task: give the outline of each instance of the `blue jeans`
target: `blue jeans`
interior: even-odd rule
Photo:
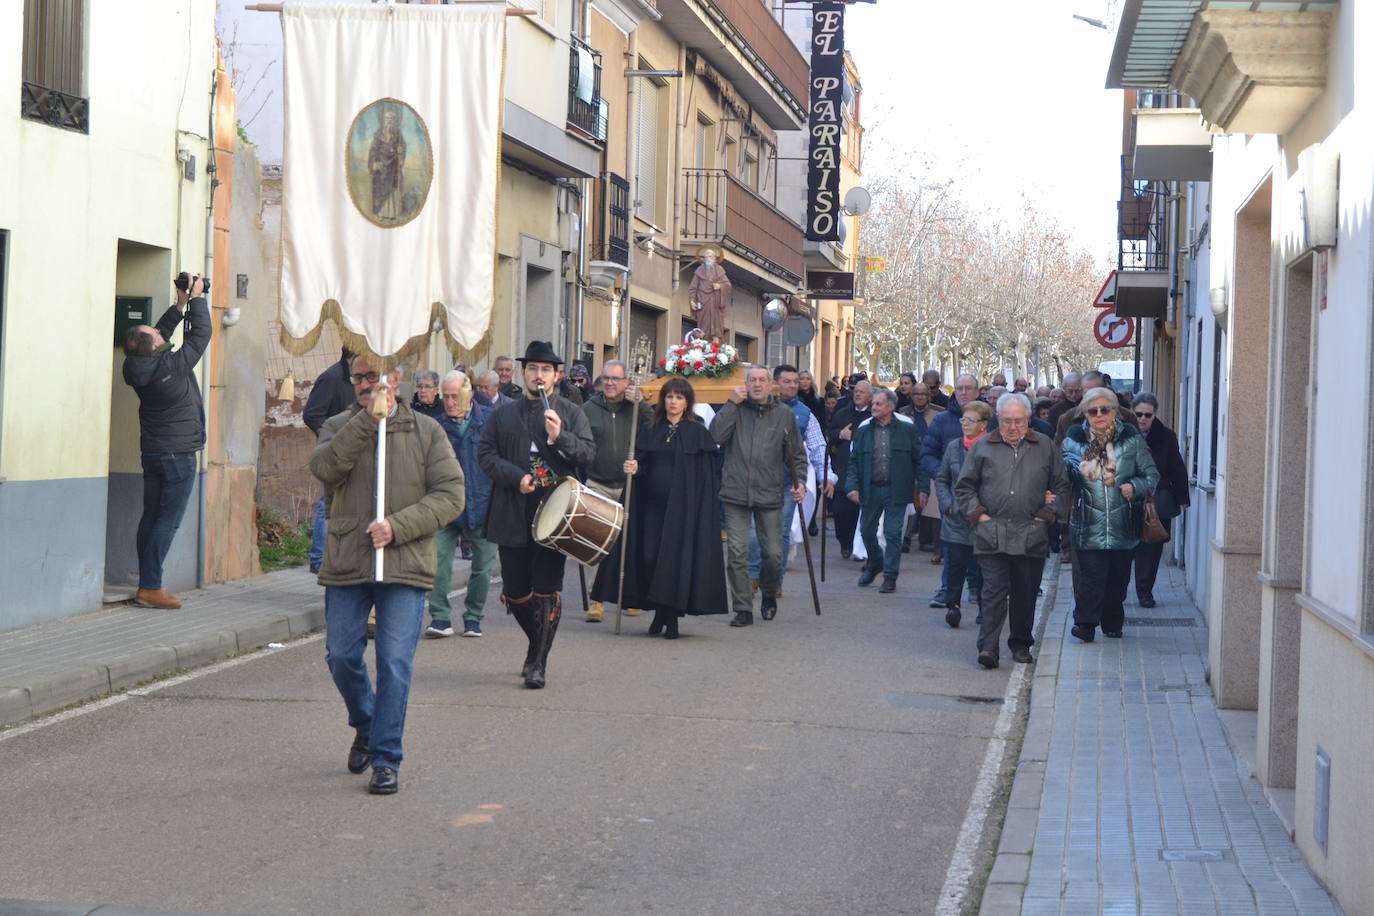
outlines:
[[[864,500],[865,506],[861,509],[860,530],[868,557],[865,565],[869,570],[881,567],[884,575],[895,579],[899,572],[902,542],[905,524],[906,504],[892,505],[891,488],[886,485],[872,485],[868,500]],[[880,517],[882,522],[886,550],[879,546],[877,534]]]
[[[136,545],[139,563],[139,588],[153,590],[162,589],[164,562],[182,519],[196,480],[196,453],[180,453],[144,454],[142,458],[143,476],[143,513],[137,530]]]
[[[397,769],[402,759],[402,738],[417,643],[420,637],[426,593],[424,589],[408,585],[371,583],[352,586],[327,586],[325,590],[326,640],[326,661],[334,681],[347,706],[349,723],[360,736],[368,736],[374,765]],[[376,605],[376,638],[377,687],[373,691],[364,657],[368,613]]]
[[[786,571],[792,547],[791,528],[798,504],[793,500],[790,489],[784,492],[784,499],[781,512],[782,556],[779,579],[779,588]],[[760,579],[762,553],[756,532],[751,529],[748,550],[748,565],[750,578],[756,580]]]
[[[325,500],[322,496],[317,503],[311,542],[308,556],[309,568],[312,573],[319,573],[322,564],[327,528],[324,507]]]

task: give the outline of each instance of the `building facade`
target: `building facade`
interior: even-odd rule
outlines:
[[[105,593],[127,597],[138,574],[133,538],[143,504],[136,395],[122,382],[122,337],[128,325],[154,322],[171,301],[177,271],[208,272],[213,276],[214,340],[199,370],[209,418],[209,443],[202,453],[199,482],[167,562],[166,586],[174,590],[249,574],[257,568],[251,504],[261,401],[261,345],[225,320],[236,287],[228,260],[235,172],[234,95],[218,66],[212,0],[110,4],[8,0],[0,5],[0,80],[11,103],[0,116],[0,326],[0,580],[6,583],[0,630],[98,610]],[[242,390],[241,365],[254,383]]]
[[[1255,712],[1255,772],[1312,868],[1349,912],[1362,911],[1374,897],[1374,878],[1366,864],[1364,834],[1374,813],[1374,735],[1350,718],[1374,692],[1374,423],[1348,396],[1374,386],[1374,229],[1374,81],[1359,65],[1358,50],[1374,40],[1374,12],[1350,2],[1183,4],[1130,0],[1122,5],[1108,85],[1139,90],[1143,101],[1133,110],[1135,179],[1162,185],[1163,224],[1171,228],[1164,314],[1150,360],[1156,388],[1168,390],[1194,488],[1177,552],[1196,600],[1208,618],[1211,683],[1221,708]]]

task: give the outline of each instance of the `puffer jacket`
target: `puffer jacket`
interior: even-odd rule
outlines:
[[[123,380],[134,389],[139,399],[140,448],[143,453],[188,453],[202,450],[206,440],[205,415],[201,393],[193,371],[211,340],[209,306],[202,296],[188,301],[189,323],[180,349],[166,343],[149,356],[127,354],[123,366]],[[165,339],[171,338],[184,314],[174,305],[163,314],[155,327]]]
[[[469,410],[466,427],[460,429],[459,422],[442,413],[438,419],[458,459],[464,480],[465,499],[463,511],[451,525],[460,530],[479,529],[485,524],[492,493],[492,481],[481,469],[478,461],[477,450],[485,425],[493,410],[474,401]]]
[[[464,509],[464,485],[462,471],[444,432],[435,420],[416,414],[401,403],[387,423],[385,520],[391,525],[394,538],[384,551],[384,583],[432,589],[437,563],[433,534],[456,518]],[[310,471],[331,491],[327,506],[327,543],[318,582],[326,586],[350,586],[373,582],[374,550],[366,530],[375,517],[376,447],[378,425],[356,404],[326,421],[310,461]]]
[[[1075,550],[1133,550],[1139,543],[1143,503],[1152,493],[1158,481],[1158,472],[1145,440],[1136,427],[1117,419],[1110,449],[1116,460],[1115,486],[1108,487],[1100,480],[1087,480],[1081,472],[1081,461],[1090,443],[1091,434],[1086,420],[1069,427],[1062,445],[1063,459],[1073,485],[1073,504],[1070,516],[1070,526]],[[1134,495],[1129,501],[1121,494],[1120,487],[1127,483],[1133,487]]]
[[[784,454],[796,480],[805,480],[807,473],[807,455],[793,411],[774,395],[762,404],[728,401],[716,415],[710,428],[713,437],[725,452],[720,495],[722,502],[763,509],[781,508],[785,489]]]
[[[948,444],[942,458],[939,472],[934,479],[941,520],[941,537],[943,541],[968,546],[973,545],[973,534],[968,519],[958,511],[954,495],[954,486],[961,472],[967,451],[962,435]]]
[[[954,487],[954,494],[958,509],[972,525],[974,554],[1005,554],[1040,558],[1048,556],[1048,525],[1062,520],[1071,489],[1061,458],[1052,441],[1029,429],[1015,448],[1004,440],[1000,431],[993,431],[980,438],[969,451]],[[1055,502],[1052,507],[1046,500],[1046,491],[1054,492]],[[976,522],[985,513],[991,517],[987,521]]]
[[[596,393],[581,408],[587,418],[596,447],[596,454],[588,469],[588,479],[599,483],[621,486],[625,481],[624,462],[629,456],[631,410],[634,406],[627,398],[613,404],[602,394]],[[637,408],[641,434],[651,421],[652,411],[646,402],[641,400]]]

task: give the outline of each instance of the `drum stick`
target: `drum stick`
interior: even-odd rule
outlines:
[[[630,529],[630,503],[633,481],[633,474],[627,474],[624,492],[624,506],[625,510],[624,525],[621,537],[620,562],[615,626],[614,631],[617,636],[620,632],[624,591],[625,569],[628,553],[628,545]],[[638,424],[638,411],[639,405],[637,380],[631,392],[630,406],[631,418],[631,428],[627,460],[632,459],[635,454]]]

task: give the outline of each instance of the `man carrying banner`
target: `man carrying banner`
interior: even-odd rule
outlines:
[[[331,675],[344,700],[355,735],[346,766],[353,773],[374,769],[367,790],[373,794],[394,794],[398,788],[397,771],[402,759],[402,740],[416,644],[420,636],[426,596],[434,584],[436,557],[434,533],[457,518],[464,508],[464,484],[460,467],[443,429],[433,419],[417,414],[394,396],[400,373],[394,373],[386,387],[367,356],[354,356],[350,367],[357,403],[324,423],[309,468],[329,491],[328,540],[318,581],[325,587],[326,658]],[[374,395],[386,398],[385,518],[376,518],[378,420],[371,411]],[[369,611],[376,606],[376,690],[370,682],[364,656]],[[376,582],[374,554],[384,548],[383,579]]]
[[[502,600],[528,637],[529,646],[522,674],[526,686],[534,690],[545,686],[548,655],[561,617],[561,594],[565,562],[564,554],[534,543],[531,527],[543,493],[559,480],[591,464],[596,450],[588,421],[581,409],[555,392],[562,361],[548,341],[532,341],[520,361],[525,385],[523,397],[499,408],[487,424],[477,451],[480,467],[494,483],[485,537],[498,545],[502,577]]]

